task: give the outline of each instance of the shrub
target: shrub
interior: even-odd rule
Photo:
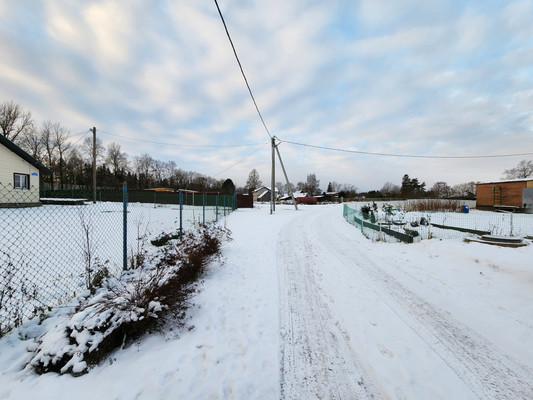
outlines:
[[[157,247],[161,247],[165,245],[170,241],[172,240],[179,239],[180,237],[179,233],[170,234],[164,233],[163,233],[156,238],[157,239],[151,240],[151,244]]]
[[[171,319],[182,326],[189,299],[205,269],[208,262],[219,253],[221,244],[224,239],[229,240],[229,231],[214,224],[186,234],[181,240],[170,242],[152,262],[151,266],[144,266],[136,270],[125,271],[119,279],[101,279],[107,284],[87,297],[78,298],[79,304],[71,314],[61,323],[55,324],[50,330],[40,337],[30,364],[38,373],[54,372],[69,373],[76,376],[87,372],[90,366],[98,363],[112,351],[147,333],[160,328],[162,324]]]

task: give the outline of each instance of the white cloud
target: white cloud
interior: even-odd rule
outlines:
[[[533,64],[531,11],[533,2],[493,3],[408,0],[404,2],[366,0],[361,2],[277,1],[224,2],[220,4],[241,61],[258,104],[271,133],[285,140],[372,152],[443,155],[518,152],[533,146],[531,131],[533,78],[529,67]],[[182,144],[213,144],[258,143],[268,140],[245,85],[214,4],[180,0],[162,4],[138,0],[126,3],[111,0],[83,2],[52,0],[45,2],[43,19],[38,6],[19,7],[13,0],[2,3],[0,56],[6,61],[0,68],[0,88],[41,118],[53,117],[75,131],[80,131],[88,125],[125,136],[148,137],[155,141]],[[352,183],[364,189],[380,188],[385,181],[399,182],[403,173],[420,174],[420,180],[448,180],[451,185],[464,175],[501,174],[503,164],[472,161],[470,171],[466,164],[364,156],[330,152],[284,144],[280,147],[292,180],[305,180],[307,173],[315,172],[325,185],[330,181]],[[149,151],[155,159],[175,159],[181,168],[214,174],[246,159],[224,174],[241,183],[254,166],[269,180],[269,146],[246,158],[254,148],[221,149],[214,151],[175,148],[113,138],[105,140],[119,141],[131,156]],[[478,179],[468,175],[463,181]]]
[[[516,1],[511,3],[504,8],[502,15],[507,29],[510,30],[510,35],[514,41],[529,40],[533,37],[533,25],[531,24],[533,12],[533,3],[529,0],[524,0],[520,1]]]
[[[83,17],[85,21],[85,27],[89,29],[92,35],[90,39],[92,46],[89,46],[96,52],[103,63],[108,63],[114,65],[119,65],[130,61],[130,47],[133,41],[137,27],[136,22],[142,18],[140,14],[145,11],[135,6],[135,2],[130,2],[126,3],[109,0],[90,4],[85,7],[83,11]]]
[[[460,52],[463,53],[475,52],[481,47],[487,44],[487,32],[489,29],[489,22],[486,16],[482,15],[465,15],[458,20],[455,27],[457,40],[455,45]]]

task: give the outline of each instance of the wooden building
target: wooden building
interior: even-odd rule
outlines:
[[[476,186],[476,209],[506,209],[511,210],[523,209],[527,207],[524,201],[526,192],[533,191],[533,178],[508,180],[479,183]]]

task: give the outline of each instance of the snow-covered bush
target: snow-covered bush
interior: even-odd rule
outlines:
[[[2,251],[0,254],[0,338],[12,329],[20,326],[24,319],[24,310],[27,308],[32,310],[31,313],[32,317],[40,314],[44,312],[44,308],[38,300],[38,288],[35,283],[31,283],[29,279],[25,274],[26,262],[21,264],[23,268],[18,267],[8,253]]]
[[[104,286],[96,290],[93,294],[86,292],[86,297],[77,298],[78,303],[71,312],[55,323],[50,323],[46,332],[38,337],[29,350],[36,353],[29,363],[39,374],[52,371],[77,375],[86,373],[90,365],[96,364],[112,351],[126,344],[128,341],[160,327],[161,321],[172,319],[181,323],[188,305],[187,301],[193,291],[207,264],[213,256],[218,254],[223,240],[229,240],[229,231],[216,225],[210,225],[206,227],[200,226],[195,231],[186,233],[181,240],[173,240],[159,253],[143,267],[135,270],[126,271],[118,278],[106,278]]]

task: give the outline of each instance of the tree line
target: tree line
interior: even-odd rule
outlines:
[[[51,170],[53,174],[46,181],[49,189],[92,188],[93,164],[93,145],[96,153],[96,164],[97,186],[107,188],[119,188],[125,181],[130,188],[143,189],[158,187],[166,187],[202,191],[215,191],[223,193],[251,193],[263,184],[256,169],[252,170],[244,187],[236,189],[231,179],[220,180],[192,171],[183,170],[173,161],[163,161],[155,159],[146,153],[130,158],[121,148],[120,144],[112,142],[105,146],[100,138],[96,138],[95,146],[91,136],[86,137],[81,143],[73,142],[73,137],[69,131],[59,123],[47,120],[39,128],[29,112],[13,101],[6,101],[0,105],[0,129],[1,133]],[[400,185],[386,182],[381,189],[358,194],[355,185],[329,182],[325,192],[336,192],[344,198],[352,198],[358,195],[373,198],[415,198],[419,197],[452,198],[475,198],[476,183],[472,181],[451,187],[444,181],[436,182],[430,189],[426,189],[426,184],[405,174]],[[322,194],[319,178],[314,173],[308,174],[305,182],[299,182],[289,188],[287,184],[276,182],[275,186],[280,193],[300,191],[313,196]],[[522,160],[513,168],[505,170],[503,179],[523,179],[533,176],[533,161]]]
[[[78,144],[68,130],[58,122],[44,121],[39,127],[32,117],[31,112],[23,109],[20,105],[10,100],[0,104],[0,129],[2,134],[52,171],[52,176],[45,178],[45,185],[50,189],[92,189],[93,163],[93,146],[96,152],[96,164],[97,186],[103,188],[120,188],[125,181],[130,188],[143,189],[158,187],[178,188],[199,191],[229,191],[234,192],[235,188],[231,180],[218,180],[196,172],[183,170],[173,161],[163,161],[155,159],[146,153],[130,158],[127,153],[122,151],[120,144],[111,141],[106,147],[98,136],[94,146],[92,134]]]
[[[323,194],[323,193],[320,187],[320,180],[317,178],[315,172],[307,175],[305,182],[301,181],[295,184],[289,183],[276,182],[275,187],[279,194],[286,194],[293,193],[297,191],[308,194],[310,196],[315,196]],[[255,167],[250,173],[244,187],[236,189],[238,193],[245,193],[252,194],[257,189],[261,187],[263,183]],[[348,198],[355,197],[357,189],[354,185],[348,184],[339,184],[336,182],[329,182],[327,189],[327,192],[338,192],[340,197]]]
[[[322,192],[319,179],[313,174],[308,174],[305,182],[299,182],[295,185],[291,184],[289,189],[289,185],[276,182],[276,188],[278,192],[287,194],[291,192],[300,191],[311,196],[315,196],[333,192],[346,199],[358,197],[373,198],[408,199],[421,198],[476,199],[476,182],[472,181],[451,186],[443,181],[436,182],[430,189],[426,189],[426,184],[415,177],[411,177],[405,173],[400,184],[395,184],[391,182],[386,182],[381,189],[358,193],[356,186],[349,184],[339,184],[335,182],[329,182],[326,191]],[[533,161],[522,160],[513,168],[504,171],[504,180],[523,179],[533,176]],[[263,185],[256,168],[250,172],[245,187],[236,189],[238,193],[252,193]]]

